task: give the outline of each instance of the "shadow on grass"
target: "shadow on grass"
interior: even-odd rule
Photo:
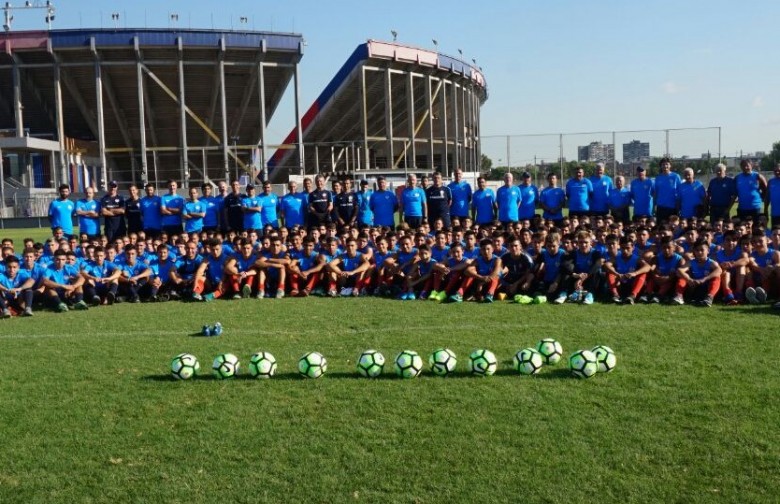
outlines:
[[[536,379],[543,380],[560,380],[564,379],[569,380],[573,378],[570,369],[563,367],[559,367],[551,370],[547,371],[543,369],[540,373],[533,377]]]

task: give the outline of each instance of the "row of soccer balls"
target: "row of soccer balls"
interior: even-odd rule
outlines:
[[[557,364],[562,358],[563,350],[559,342],[551,338],[540,340],[535,348],[525,348],[515,354],[513,360],[514,369],[522,375],[535,375],[545,365]],[[569,368],[576,378],[588,378],[599,372],[611,372],[616,364],[616,356],[612,349],[602,344],[590,350],[580,350],[569,356]],[[417,352],[405,349],[395,358],[394,367],[395,373],[402,378],[415,378],[423,372],[423,360]],[[468,371],[477,376],[494,375],[498,365],[496,357],[490,350],[478,349],[469,354]],[[431,353],[428,359],[429,368],[434,375],[446,376],[456,371],[457,355],[450,349],[440,348]],[[357,371],[360,376],[371,378],[379,377],[384,371],[385,357],[377,350],[367,350],[357,359]],[[318,378],[327,372],[327,359],[319,352],[309,352],[298,360],[298,372],[306,378]],[[249,362],[249,374],[256,378],[271,378],[277,370],[276,358],[268,352],[261,351],[252,355]],[[201,369],[198,360],[193,354],[182,353],[172,359],[171,370],[173,377],[183,380],[191,379]],[[240,365],[239,360],[234,354],[226,353],[216,357],[212,365],[213,375],[221,380],[237,375]]]

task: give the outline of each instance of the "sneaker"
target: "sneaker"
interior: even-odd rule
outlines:
[[[660,304],[660,299],[659,297],[654,295],[650,299],[650,303],[653,304]]]
[[[202,296],[198,293],[193,292],[191,298],[192,300],[197,301],[201,301],[203,300]]]
[[[745,293],[745,297],[751,305],[752,304],[757,304],[758,302],[757,294],[757,290],[752,287],[750,287],[746,289]]]
[[[586,293],[584,297],[583,304],[588,305],[592,305],[594,301],[594,299],[592,293],[588,292],[589,293]]]
[[[100,305],[102,300],[101,299],[100,297],[96,295],[91,298],[90,303],[94,306],[98,306]]]
[[[429,297],[429,293],[425,291],[422,291],[419,296],[418,299],[421,300],[427,300]]]
[[[31,307],[26,307],[23,312],[22,315],[26,317],[30,317],[33,316],[33,312]]]
[[[763,287],[758,287],[755,289],[756,293],[756,298],[759,304],[767,303],[766,302],[768,297],[767,293]]]
[[[352,288],[346,287],[344,288],[342,288],[339,293],[340,296],[351,296],[352,294]]]
[[[780,309],[780,302],[777,302],[771,306],[773,307],[771,308],[776,309]]]
[[[61,313],[64,312],[68,312],[69,310],[68,306],[64,303],[59,303],[56,308],[56,311]]]
[[[682,296],[678,295],[677,295],[672,298],[671,303],[677,305],[684,305],[684,300]]]
[[[713,303],[713,297],[709,295],[700,301],[699,306],[706,307],[711,307]]]
[[[416,299],[416,295],[412,292],[410,292],[409,294],[408,292],[406,299],[409,300],[414,300]]]
[[[446,291],[440,291],[438,296],[438,300],[439,302],[443,302],[447,300],[448,298]]]
[[[255,296],[256,299],[264,299],[265,297],[265,292],[263,291],[258,291],[258,292]]]
[[[546,304],[547,302],[547,297],[544,295],[538,295],[533,298],[533,304]]]
[[[88,305],[82,300],[74,304],[73,308],[77,310],[88,310]]]
[[[311,291],[311,294],[317,296],[322,296],[326,294],[325,290],[321,287],[317,287]]]
[[[11,318],[11,314],[10,310],[6,308],[2,310],[2,318],[6,319]]]
[[[503,301],[506,300],[506,293],[501,292],[497,294],[497,298],[499,301]]]
[[[649,300],[648,296],[643,294],[638,299],[639,302],[646,304],[650,303],[650,298]]]
[[[334,298],[338,296],[338,292],[334,289],[328,291],[328,296]]]
[[[209,293],[203,296],[203,301],[208,302],[210,302],[214,300],[215,298],[213,293]]]
[[[292,289],[290,293],[290,297],[299,297],[300,295],[299,291],[296,289]]]
[[[630,305],[634,305],[635,303],[635,299],[633,295],[630,295],[623,299],[623,304]]]
[[[526,295],[516,295],[514,298],[514,302],[519,304],[526,305],[530,304],[534,302],[534,298],[531,297]]]
[[[438,301],[439,293],[439,291],[432,290],[426,299],[434,301]]]
[[[233,301],[234,300],[237,300],[242,299],[242,295],[237,293],[232,296]]]
[[[457,293],[452,295],[448,298],[453,302],[455,303],[459,303],[463,302],[463,296],[460,294]]]
[[[484,297],[483,302],[486,303],[493,303],[494,301],[494,297],[492,294],[488,294]]]
[[[284,290],[280,289],[278,289],[275,295],[276,300],[277,299],[281,299],[285,297],[285,295]]]
[[[116,296],[114,293],[110,292],[109,292],[106,297],[106,300],[108,305],[112,305],[114,304],[116,300]]]
[[[566,292],[561,292],[555,299],[553,302],[555,304],[562,304],[566,301],[567,297],[567,296]]]
[[[249,285],[245,284],[244,286],[243,284],[241,291],[241,295],[238,297],[247,299],[251,297],[251,288]],[[234,298],[235,300],[235,295]]]
[[[568,298],[568,302],[576,303],[580,301],[580,292],[578,291],[574,291]]]
[[[620,297],[616,295],[612,297],[612,302],[615,304],[621,304],[622,301]]]
[[[129,302],[132,303],[136,304],[141,302],[139,295],[134,297],[130,298]]]

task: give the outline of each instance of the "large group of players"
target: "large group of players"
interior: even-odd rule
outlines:
[[[772,302],[780,293],[780,164],[768,181],[745,160],[735,178],[720,164],[707,189],[687,167],[681,177],[671,170],[671,161],[662,159],[659,174],[651,180],[641,166],[629,185],[622,176],[610,178],[599,163],[593,176],[585,177],[582,168],[561,188],[554,172],[547,175],[547,186],[539,189],[524,172],[516,185],[510,172],[495,192],[481,177],[473,189],[458,169],[448,185],[438,172],[419,180],[410,174],[402,190],[392,191],[382,176],[372,189],[364,179],[354,191],[352,179],[334,180],[329,191],[324,176],[304,179],[302,191],[290,181],[287,194],[279,198],[266,180],[259,195],[253,185],[218,183],[215,195],[211,184],[190,188],[186,198],[179,194],[177,181],[168,181],[166,194],[156,195],[155,185],[129,186],[127,197],[119,194],[118,183],[111,182],[105,195],[96,200],[94,188],[87,188],[84,199],[72,201],[68,185],[59,186],[60,196],[48,208],[53,236],[41,244],[28,239],[18,249],[11,239],[3,239],[0,267],[0,308],[3,318],[32,315],[34,306],[45,305],[58,313],[120,302],[202,301],[318,296],[374,296],[456,303],[473,300],[488,303],[505,299],[519,304],[612,302],[616,304],[652,303],[689,304],[706,307],[718,302],[728,305]],[[74,233],[73,218],[78,221],[78,234]]]

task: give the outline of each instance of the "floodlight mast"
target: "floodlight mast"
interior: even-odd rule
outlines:
[[[3,27],[4,31],[9,32],[14,18],[11,11],[16,10],[40,9],[46,11],[45,21],[49,32],[52,28],[52,23],[55,19],[55,5],[49,0],[44,1],[40,0],[33,0],[35,1],[26,0],[23,5],[15,6],[11,4],[11,2],[6,1],[3,7],[4,15],[4,22]]]

